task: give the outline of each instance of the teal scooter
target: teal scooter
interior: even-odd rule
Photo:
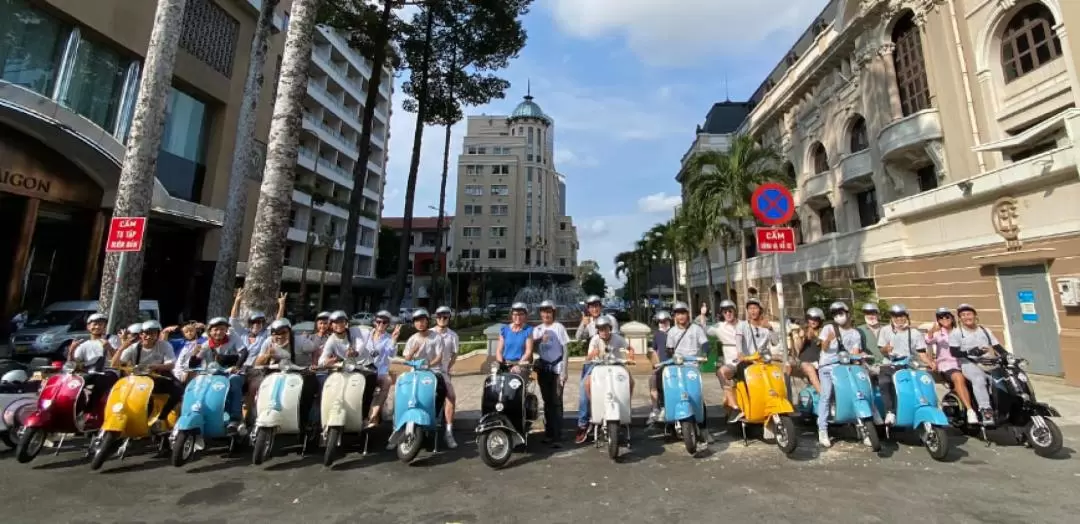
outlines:
[[[895,425],[886,426],[886,437],[891,438],[892,429],[917,432],[925,448],[933,459],[941,461],[947,457],[949,450],[949,441],[947,429],[949,425],[949,419],[939,405],[934,378],[918,359],[904,357],[891,360],[891,365],[896,368],[893,378],[896,400]],[[886,413],[880,393],[876,391],[875,402],[880,413]]]

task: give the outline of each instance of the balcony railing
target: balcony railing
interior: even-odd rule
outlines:
[[[891,156],[913,147],[922,148],[926,143],[943,137],[942,129],[938,110],[931,108],[913,114],[890,123],[879,133],[878,143],[883,159],[887,159]]]

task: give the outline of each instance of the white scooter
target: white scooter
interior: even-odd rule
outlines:
[[[300,403],[303,380],[302,371],[307,371],[305,367],[293,365],[289,359],[283,359],[276,364],[256,367],[261,369],[276,370],[280,372],[267,375],[260,384],[256,399],[256,409],[257,417],[252,435],[253,455],[252,460],[254,465],[260,465],[271,456],[275,438],[280,435],[306,435],[307,428],[300,428]],[[302,454],[306,452],[307,438],[302,438],[303,444]]]
[[[591,374],[591,396],[590,400],[591,422],[597,449],[606,443],[609,457],[613,460],[618,459],[620,444],[620,434],[624,429],[626,433],[626,446],[629,450],[631,415],[631,399],[630,374],[625,366],[634,364],[633,361],[617,358],[609,354],[591,362],[594,364]]]
[[[369,391],[375,383],[370,370],[361,365],[354,359],[347,359],[326,368],[333,371],[327,378],[323,386],[321,397],[321,417],[325,444],[324,465],[331,466],[336,459],[345,434],[357,434],[363,436],[364,440],[363,454],[367,454],[369,435],[366,430],[367,418],[373,391]]]

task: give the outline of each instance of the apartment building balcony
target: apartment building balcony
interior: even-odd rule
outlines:
[[[353,189],[352,173],[330,163],[324,159],[319,159],[317,154],[312,150],[301,146],[298,150],[298,165],[299,165],[336,184],[351,190]]]
[[[318,27],[321,34],[335,47],[339,49],[347,49],[351,47],[348,42],[333,30],[325,27]],[[358,56],[346,56],[346,58],[352,66],[358,70],[363,77],[370,80],[373,71],[368,61],[360,57],[360,60],[354,59]],[[390,68],[384,67],[379,88],[379,92],[389,101],[391,96],[391,91],[387,79],[393,78],[394,73]]]
[[[929,144],[942,139],[943,135],[939,111],[932,108],[917,112],[886,125],[878,135],[878,144],[883,161],[897,160],[910,156],[921,158],[926,158],[925,148]]]
[[[309,113],[304,113],[302,120],[304,129],[309,130],[317,136],[324,142],[328,143],[354,160],[356,160],[359,154],[357,145],[354,140],[352,142],[343,134],[320,121],[313,115]]]
[[[865,188],[872,184],[873,167],[870,149],[849,154],[841,158],[838,164],[840,173],[841,185],[848,189],[856,190]]]
[[[801,205],[828,198],[833,189],[834,183],[833,170],[828,170],[805,177],[799,186],[796,198],[797,205]]]

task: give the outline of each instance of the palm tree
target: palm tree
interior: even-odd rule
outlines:
[[[164,128],[167,103],[170,95],[175,59],[183,23],[186,0],[158,0],[156,12],[148,46],[120,176],[113,213],[113,217],[147,217],[150,211],[156,172],[156,164]],[[141,294],[144,251],[125,254],[125,267],[120,269],[120,255],[112,254],[106,257],[99,296],[99,308],[104,312],[113,311],[109,321],[114,325],[117,320],[134,320]]]
[[[684,229],[686,246],[689,252],[702,255],[705,259],[708,301],[711,309],[715,311],[714,299],[715,295],[715,286],[710,249],[715,241],[715,237],[709,234],[709,229],[703,226],[704,220],[698,216],[698,207],[693,205],[684,205],[680,210],[678,219]]]
[[[273,305],[280,286],[295,176],[301,124],[302,103],[307,84],[312,45],[318,10],[321,0],[293,0],[283,56],[277,94],[271,124],[265,170],[261,185],[247,266],[242,306],[244,311],[258,310],[268,311]]]
[[[254,136],[256,121],[256,111],[264,78],[263,73],[275,9],[281,0],[263,0],[253,37],[243,97],[237,122],[236,137],[227,192],[227,203],[220,238],[218,259],[215,266],[209,297],[207,318],[226,314],[236,281],[236,272],[247,201],[246,181],[252,170],[259,168],[255,164]]]
[[[708,238],[715,242],[720,236],[723,225],[728,224],[737,232],[741,256],[741,295],[746,298],[748,287],[747,252],[745,231],[755,224],[750,204],[750,198],[756,187],[768,182],[776,182],[791,186],[795,183],[780,167],[782,157],[773,149],[762,146],[750,135],[738,135],[731,143],[727,152],[712,151],[697,153],[690,159],[687,178],[691,206]]]

